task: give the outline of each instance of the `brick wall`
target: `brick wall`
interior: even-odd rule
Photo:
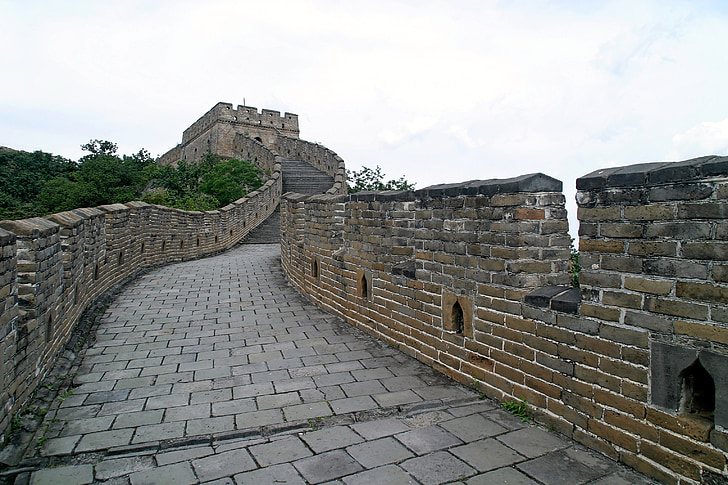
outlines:
[[[596,343],[611,345],[611,355],[600,356],[597,364],[588,370],[611,379],[594,388],[592,399],[596,406],[587,426],[590,437],[612,444],[625,461],[640,469],[706,481],[719,474],[725,476],[728,418],[728,221],[728,157],[705,157],[678,163],[644,164],[596,171],[577,180],[580,228],[582,315],[594,320]]]
[[[227,249],[235,245],[276,209],[282,190],[282,180],[277,155],[249,138],[239,149],[256,157],[261,167],[271,169],[271,176],[264,186],[233,203],[216,211],[193,212],[136,202],[73,210],[40,218],[12,221],[0,221],[0,442],[8,430],[12,414],[21,408],[49,370],[70,336],[84,310],[101,295],[126,279],[149,267],[197,258]]]
[[[292,284],[317,304],[464,383],[476,382],[482,392],[498,400],[526,399],[536,419],[585,444],[667,483],[694,483],[725,479],[728,411],[728,286],[727,269],[728,159],[714,157],[672,164],[643,165],[598,171],[577,180],[582,263],[581,292],[569,289],[569,237],[561,183],[542,175],[432,187],[414,192],[311,196],[286,193],[281,202],[282,265]]]

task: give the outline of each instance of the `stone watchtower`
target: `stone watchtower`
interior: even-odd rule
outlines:
[[[276,142],[279,136],[299,138],[298,114],[285,113],[282,117],[279,111],[263,109],[259,114],[256,107],[240,106],[233,110],[233,104],[220,102],[184,131],[182,143],[161,156],[160,164],[175,164],[183,159],[192,163],[196,162],[208,151],[215,153],[225,158],[235,158],[236,146],[236,136],[241,135],[255,139],[271,148]]]

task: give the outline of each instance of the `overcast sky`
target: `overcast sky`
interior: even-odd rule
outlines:
[[[660,160],[680,160],[708,154],[728,155],[728,0],[586,0],[386,0],[348,1],[338,0],[72,1],[0,0],[0,145],[31,151],[38,149],[76,159],[83,154],[79,146],[93,137],[118,142],[120,152],[131,154],[143,148],[158,156],[181,141],[182,131],[219,101],[298,113],[302,139],[322,143],[342,156],[350,169],[380,165],[391,179],[404,175],[419,188],[432,184],[509,177],[540,171],[563,181],[572,222],[575,178],[599,168]]]

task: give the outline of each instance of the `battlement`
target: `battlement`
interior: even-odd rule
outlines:
[[[183,144],[189,143],[217,123],[222,122],[237,124],[260,129],[265,128],[273,129],[290,136],[298,137],[299,130],[298,115],[286,112],[282,117],[280,111],[264,109],[259,113],[257,108],[248,106],[238,105],[236,110],[231,103],[219,102],[183,132]]]

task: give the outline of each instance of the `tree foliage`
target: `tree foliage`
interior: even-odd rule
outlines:
[[[219,156],[207,153],[197,165],[180,162],[177,167],[159,166],[145,149],[133,155],[117,155],[117,144],[103,140],[91,140],[81,147],[88,153],[76,162],[38,151],[31,153],[0,148],[0,219],[17,219],[37,216],[79,208],[140,200],[188,210],[215,210],[234,201],[263,185],[263,172],[253,164],[238,160],[222,160]]]
[[[70,173],[77,168],[76,163],[62,157],[38,151],[32,153],[4,148],[0,148],[0,219],[13,219],[36,216],[41,214],[34,202],[48,179]]]
[[[377,165],[375,169],[364,167],[359,171],[355,171],[347,170],[347,185],[349,193],[364,191],[403,190],[413,190],[416,184],[408,182],[404,176],[384,182],[385,175],[382,173],[382,169]]]
[[[207,152],[197,164],[190,164],[183,160],[175,167],[169,166],[159,167],[149,188],[143,197],[143,201],[189,210],[214,210],[235,201],[263,184],[263,172],[252,163],[235,159],[223,160],[217,155]]]

